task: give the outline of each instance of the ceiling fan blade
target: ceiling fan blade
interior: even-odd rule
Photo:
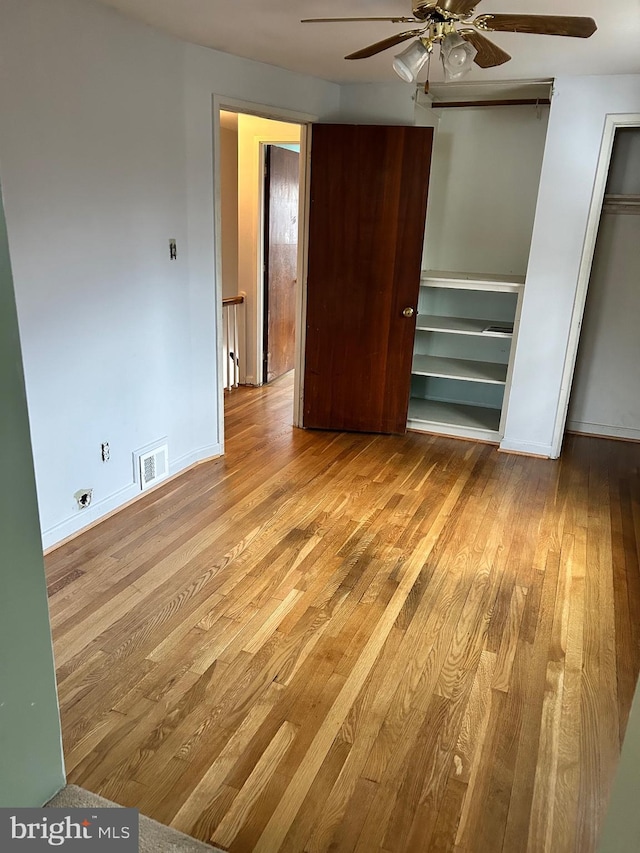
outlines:
[[[397,45],[411,38],[417,37],[421,35],[423,31],[422,29],[414,29],[416,30],[406,31],[392,36],[368,46],[345,57],[345,59],[351,60],[367,58]]]
[[[480,16],[473,24],[484,31],[492,31],[552,35],[584,38],[589,38],[597,29],[596,21],[589,17],[513,14],[488,14]]]
[[[396,16],[392,17],[343,17],[302,19],[300,23],[343,22],[352,22],[375,21],[382,22],[405,23],[418,23],[418,19],[411,17]]]
[[[459,31],[460,35],[477,49],[477,54],[474,60],[476,64],[482,68],[496,67],[510,61],[512,57],[508,53],[475,30],[465,29]]]

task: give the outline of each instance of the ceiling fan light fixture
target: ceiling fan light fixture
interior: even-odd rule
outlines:
[[[403,81],[411,83],[415,82],[420,71],[426,63],[430,55],[430,50],[426,47],[421,39],[417,39],[403,51],[394,57],[393,64],[393,69]]]
[[[441,57],[447,82],[460,79],[466,75],[471,69],[475,58],[477,54],[476,48],[457,33],[451,33],[442,40],[441,47]]]

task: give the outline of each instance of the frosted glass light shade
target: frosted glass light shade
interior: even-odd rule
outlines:
[[[453,33],[446,36],[443,40],[441,46],[441,57],[445,73],[445,79],[448,81],[456,80],[465,76],[471,69],[475,58],[477,54],[476,48],[457,33]]]
[[[406,82],[415,82],[420,71],[427,61],[430,54],[429,50],[425,47],[421,40],[418,39],[409,45],[409,47],[394,57],[393,64],[394,71]]]

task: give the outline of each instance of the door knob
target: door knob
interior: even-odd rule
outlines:
[[[414,308],[412,307],[406,307],[402,312],[403,316],[407,318],[411,318],[414,314]]]

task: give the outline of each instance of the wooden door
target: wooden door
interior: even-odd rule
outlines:
[[[312,140],[303,421],[304,427],[401,434],[405,432],[410,390],[412,355],[418,298],[433,134],[432,128],[376,126],[313,125]]]
[[[265,260],[263,381],[268,382],[293,369],[295,356],[295,321],[298,231],[299,161],[298,152],[269,144],[266,150],[264,260]]]

